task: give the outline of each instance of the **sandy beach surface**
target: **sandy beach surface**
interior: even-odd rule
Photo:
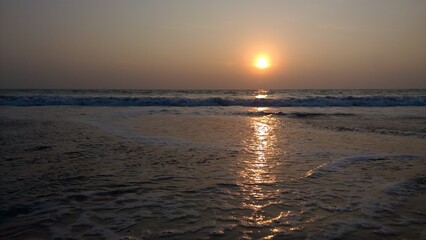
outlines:
[[[242,114],[222,114],[217,110],[210,112],[209,108],[119,107],[79,107],[75,106],[25,107],[1,106],[0,111],[0,173],[1,239],[284,239],[426,239],[426,157],[425,118],[423,108],[361,109],[329,109],[316,114],[315,109],[289,112],[276,111],[272,115],[267,108],[234,108],[233,112]],[[392,112],[403,112],[404,119],[393,117]]]

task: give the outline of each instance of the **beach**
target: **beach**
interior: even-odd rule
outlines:
[[[40,1],[0,0],[0,240],[283,240],[382,240],[426,240],[426,15],[426,1],[377,0],[239,1],[164,1],[46,0]]]
[[[1,179],[0,200],[1,212],[0,239],[317,239],[426,239],[426,208],[424,204],[426,197],[426,108],[417,104],[420,98],[402,96],[406,105],[374,106],[305,106],[276,106],[283,97],[268,96],[265,101],[254,99],[248,107],[243,97],[231,100],[241,104],[189,106],[157,105],[150,97],[151,105],[135,106],[120,106],[104,104],[75,104],[76,98],[71,98],[72,104],[51,104],[60,98],[43,95],[44,104],[34,105],[22,104],[28,97],[28,92],[11,99],[10,93],[3,93],[0,120]],[[193,99],[190,104],[206,102],[216,92],[184,98]],[[183,101],[180,93],[168,92],[164,98]],[[325,97],[322,103],[338,100]],[[345,96],[344,101],[354,100]],[[12,100],[21,104],[10,104]]]

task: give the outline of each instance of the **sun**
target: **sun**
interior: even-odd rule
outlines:
[[[253,64],[253,66],[259,69],[266,69],[270,67],[271,66],[269,57],[263,55],[261,56],[257,56],[254,61]]]

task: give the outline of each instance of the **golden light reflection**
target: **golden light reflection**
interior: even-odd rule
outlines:
[[[289,212],[274,212],[268,211],[268,207],[279,204],[279,190],[274,185],[277,180],[274,170],[279,164],[277,157],[277,145],[276,133],[279,123],[277,119],[271,116],[263,116],[249,119],[252,130],[252,133],[245,142],[245,147],[249,155],[241,160],[243,168],[240,173],[240,185],[243,189],[244,197],[243,207],[252,210],[252,214],[246,217],[243,221],[247,226],[262,227],[272,225],[275,221],[280,221],[288,216]]]
[[[275,136],[272,131],[273,126],[271,125],[275,122],[275,118],[271,118],[267,116],[259,118],[252,120],[252,125],[254,132],[254,137],[251,142],[252,143],[249,150],[253,152],[255,156],[255,159],[251,161],[248,169],[246,177],[249,178],[245,180],[250,180],[252,184],[273,183],[275,182],[275,177],[269,173],[270,167],[270,163],[268,162],[268,158],[274,150],[273,148],[275,144]]]
[[[255,110],[257,112],[264,112],[268,110],[270,108],[266,107],[256,107]]]
[[[268,97],[268,91],[266,90],[259,90],[254,94],[256,94],[255,97],[257,99],[267,99]]]
[[[265,94],[259,94],[255,96],[255,98],[260,99],[265,99],[269,96]]]

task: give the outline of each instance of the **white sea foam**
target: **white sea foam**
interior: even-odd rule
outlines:
[[[399,155],[397,154],[393,155],[376,155],[356,156],[346,157],[338,159],[330,163],[324,163],[320,165],[314,169],[309,170],[305,175],[307,177],[311,176],[317,173],[320,173],[337,171],[341,170],[345,167],[351,164],[359,162],[372,161],[377,161],[389,159],[416,159],[419,157],[415,155],[401,154]]]
[[[261,99],[242,97],[244,98],[227,97],[215,96],[199,98],[179,97],[146,97],[100,96],[74,96],[52,95],[33,95],[31,96],[0,96],[0,105],[19,106],[59,106],[63,105],[72,106],[182,106],[186,107],[207,106],[237,106],[260,107],[351,107],[355,106],[372,107],[411,106],[426,106],[426,96],[316,96],[314,97],[310,96],[298,98],[291,97],[281,98]]]

